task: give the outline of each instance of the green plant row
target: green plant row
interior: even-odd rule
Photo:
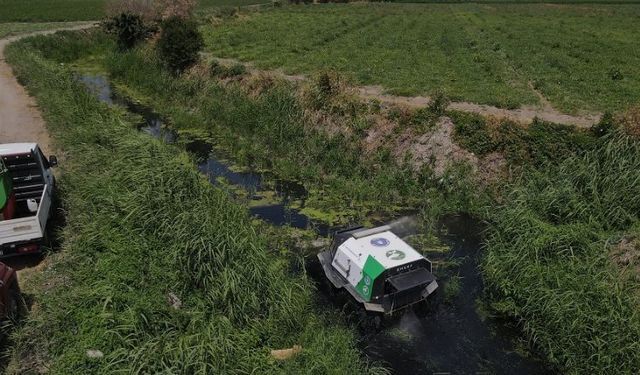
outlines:
[[[319,69],[334,69],[353,78],[360,85],[382,85],[389,93],[399,95],[432,95],[437,89],[446,92],[454,101],[466,101],[508,108],[540,104],[539,92],[557,109],[567,112],[621,110],[634,103],[634,98],[640,97],[640,84],[633,78],[639,74],[638,54],[635,42],[640,36],[635,26],[640,10],[638,4],[562,4],[554,7],[547,4],[505,3],[496,5],[472,3],[427,3],[423,4],[325,4],[317,6],[289,6],[233,17],[203,25],[202,29],[208,49],[214,56],[233,58],[252,63],[260,68],[281,69],[294,74],[312,74]],[[625,59],[619,51],[629,51]]]
[[[312,285],[302,276],[292,276],[287,270],[287,261],[267,252],[267,239],[255,233],[245,209],[232,203],[225,192],[211,186],[195,169],[191,160],[184,152],[137,132],[119,114],[98,101],[78,85],[70,69],[49,57],[75,54],[62,36],[30,38],[9,46],[6,54],[17,75],[37,100],[57,145],[64,150],[63,177],[60,184],[67,224],[62,234],[62,251],[51,256],[36,282],[36,305],[24,326],[16,332],[10,372],[22,373],[45,367],[53,374],[90,373],[237,373],[315,373],[380,372],[362,362],[351,331],[341,326],[339,318],[320,314],[312,308]],[[297,344],[303,347],[302,353],[290,361],[278,362],[271,358],[268,351]],[[77,33],[75,49],[83,49],[83,33]],[[92,359],[86,351],[98,350],[105,356]]]

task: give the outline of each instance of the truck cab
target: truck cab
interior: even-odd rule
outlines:
[[[33,143],[13,143],[11,144],[0,144],[0,258],[23,254],[40,252],[42,243],[45,237],[47,225],[51,215],[55,181],[51,168],[57,164],[57,159],[53,156],[46,158],[37,144]]]
[[[326,276],[336,288],[344,288],[359,302],[363,304],[366,310],[380,312],[388,314],[424,300],[437,289],[438,285],[435,277],[432,273],[432,263],[394,233],[388,225],[370,229],[359,227],[337,232],[334,236],[330,248],[318,255]]]

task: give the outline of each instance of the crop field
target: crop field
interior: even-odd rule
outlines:
[[[64,21],[75,21],[98,20],[104,16],[104,7],[107,0],[0,0],[0,23],[7,22],[41,22]],[[217,7],[240,6],[264,3],[267,1],[255,0],[203,0],[198,2],[200,9],[203,10]]]
[[[0,0],[0,22],[37,22],[70,21],[98,20],[103,16],[104,0]]]
[[[292,6],[231,19],[220,26],[203,26],[209,51],[218,56],[250,61],[263,68],[281,68],[290,73],[310,73],[324,69],[334,69],[348,74],[358,83],[366,85],[382,85],[388,92],[401,95],[430,94],[441,89],[453,99],[495,105],[508,108],[541,103],[536,90],[558,108],[567,112],[616,110],[625,108],[640,96],[640,30],[637,26],[640,5],[589,5],[525,4],[521,5],[457,4],[394,5],[384,4],[356,4],[350,5]]]

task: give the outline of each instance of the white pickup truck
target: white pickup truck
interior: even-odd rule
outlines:
[[[52,212],[52,203],[55,185],[55,178],[50,168],[57,165],[57,160],[55,156],[45,157],[36,143],[13,143],[11,144],[0,144],[0,258],[4,258],[17,255],[40,252],[45,238],[47,225]]]

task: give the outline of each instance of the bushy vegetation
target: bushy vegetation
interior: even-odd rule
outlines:
[[[391,93],[404,95],[429,94],[438,89],[444,90],[455,101],[463,100],[509,108],[538,103],[539,98],[530,86],[534,87],[556,107],[566,111],[623,109],[640,96],[640,84],[631,77],[640,75],[640,56],[635,41],[640,39],[640,32],[636,25],[640,7],[636,5],[571,5],[555,6],[528,4],[494,6],[478,4],[355,4],[351,5],[325,5],[314,7],[284,7],[229,20],[220,25],[202,28],[208,48],[214,55],[249,61],[263,68],[284,68],[287,72],[312,74],[320,69],[333,69],[352,76],[357,83],[381,85]],[[611,74],[612,65],[620,74]],[[629,51],[622,59],[619,51]]]
[[[60,63],[65,51],[84,38],[69,38],[64,35],[33,38],[11,45],[6,53],[17,74],[38,101],[56,143],[65,150],[64,172],[61,183],[68,223],[61,252],[52,256],[36,282],[38,309],[33,309],[25,326],[18,331],[11,372],[22,373],[43,368],[54,374],[89,373],[323,373],[372,372],[359,358],[351,332],[341,326],[339,317],[318,315],[311,307],[311,286],[304,277],[291,275],[287,270],[287,260],[266,252],[266,239],[255,233],[245,209],[233,204],[225,191],[212,187],[195,169],[190,158],[178,149],[139,133],[115,111],[101,104],[76,83],[73,73]],[[303,352],[291,361],[279,362],[269,358],[269,348],[290,347],[295,344],[302,344]],[[88,350],[98,350],[105,356],[92,358],[86,354]],[[79,42],[75,46],[79,53],[92,53]],[[108,40],[101,36],[99,45],[108,45]],[[58,55],[52,52],[56,46],[62,49]],[[54,55],[61,60],[49,60]]]
[[[144,40],[150,36],[152,31],[151,26],[146,25],[141,15],[130,13],[122,13],[106,20],[103,24],[103,26],[107,32],[115,35],[117,41],[118,47],[122,50],[133,48],[138,43]]]
[[[551,361],[568,373],[637,373],[640,369],[640,312],[637,295],[640,286],[637,279],[625,277],[610,258],[610,248],[627,232],[638,225],[640,209],[637,193],[640,189],[640,142],[619,131],[614,131],[592,150],[580,155],[571,156],[557,165],[546,165],[536,171],[530,171],[510,187],[503,203],[490,211],[491,221],[484,270],[488,284],[498,301],[494,305],[498,310],[517,318],[533,343],[543,351]]]
[[[247,70],[245,66],[241,64],[234,64],[230,66],[223,65],[215,60],[210,63],[209,72],[211,76],[223,79],[242,76],[246,74]]]
[[[541,167],[548,162],[557,162],[589,149],[595,145],[598,131],[593,132],[577,129],[575,127],[535,120],[526,127],[508,120],[487,119],[477,114],[457,112],[448,112],[455,124],[455,132],[454,137],[457,143],[480,156],[495,152],[502,154],[514,164]],[[594,127],[599,129],[607,120],[606,116],[603,121]]]
[[[202,37],[198,30],[197,25],[194,20],[187,20],[174,16],[162,22],[162,30],[157,45],[158,50],[164,62],[171,71],[179,74],[197,62],[199,57],[199,53],[204,45]]]

